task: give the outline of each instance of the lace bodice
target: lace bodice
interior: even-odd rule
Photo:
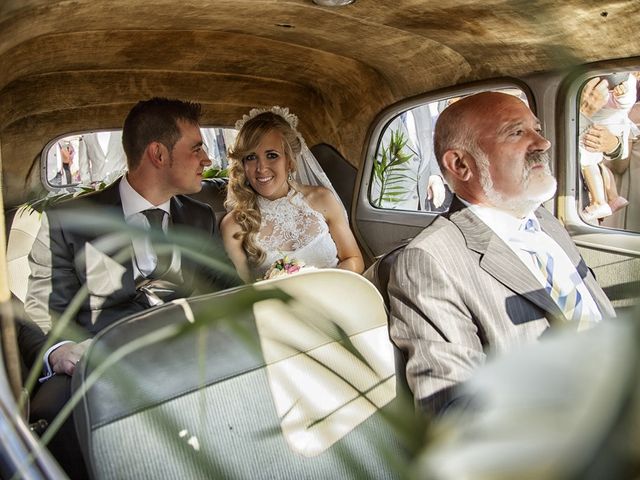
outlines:
[[[287,196],[271,201],[258,196],[258,204],[262,218],[260,230],[256,240],[258,244],[266,253],[266,259],[257,267],[255,272],[256,278],[261,278],[271,265],[278,259],[286,255],[291,259],[301,260],[308,266],[319,268],[328,268],[335,267],[338,262],[336,246],[329,232],[328,226],[322,214],[310,207],[301,193],[291,189]]]

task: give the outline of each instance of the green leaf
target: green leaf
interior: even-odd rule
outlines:
[[[221,169],[216,167],[212,167],[203,171],[202,176],[202,178],[228,178],[228,169],[226,168]]]
[[[400,130],[392,130],[388,145],[382,144],[374,162],[373,175],[373,180],[379,189],[378,199],[374,199],[374,205],[381,206],[382,201],[397,203],[410,194],[412,190],[403,185],[408,181],[415,183],[417,180],[407,163],[414,158],[417,154],[412,148],[407,146],[408,140]]]

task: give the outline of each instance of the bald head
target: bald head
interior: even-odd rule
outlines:
[[[496,110],[501,109],[503,104],[513,102],[523,102],[515,96],[497,92],[483,92],[465,97],[449,105],[440,115],[436,124],[434,136],[434,148],[436,157],[442,171],[445,172],[442,162],[443,155],[448,150],[460,149],[472,154],[476,153],[478,149],[477,143],[480,126],[490,118]]]

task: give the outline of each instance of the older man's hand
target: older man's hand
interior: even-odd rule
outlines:
[[[49,354],[49,362],[53,370],[57,374],[65,374],[70,376],[74,373],[76,365],[87,349],[91,341],[90,339],[80,343],[69,342],[62,345]]]
[[[608,90],[609,86],[607,80],[596,77],[588,82],[583,89],[580,104],[580,112],[587,117],[590,118],[602,108],[607,103],[608,97]]]

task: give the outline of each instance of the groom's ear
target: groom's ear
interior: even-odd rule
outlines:
[[[144,155],[149,159],[150,163],[156,167],[156,168],[160,168],[164,162],[165,158],[167,155],[166,148],[162,143],[158,142],[151,142],[145,150]]]

